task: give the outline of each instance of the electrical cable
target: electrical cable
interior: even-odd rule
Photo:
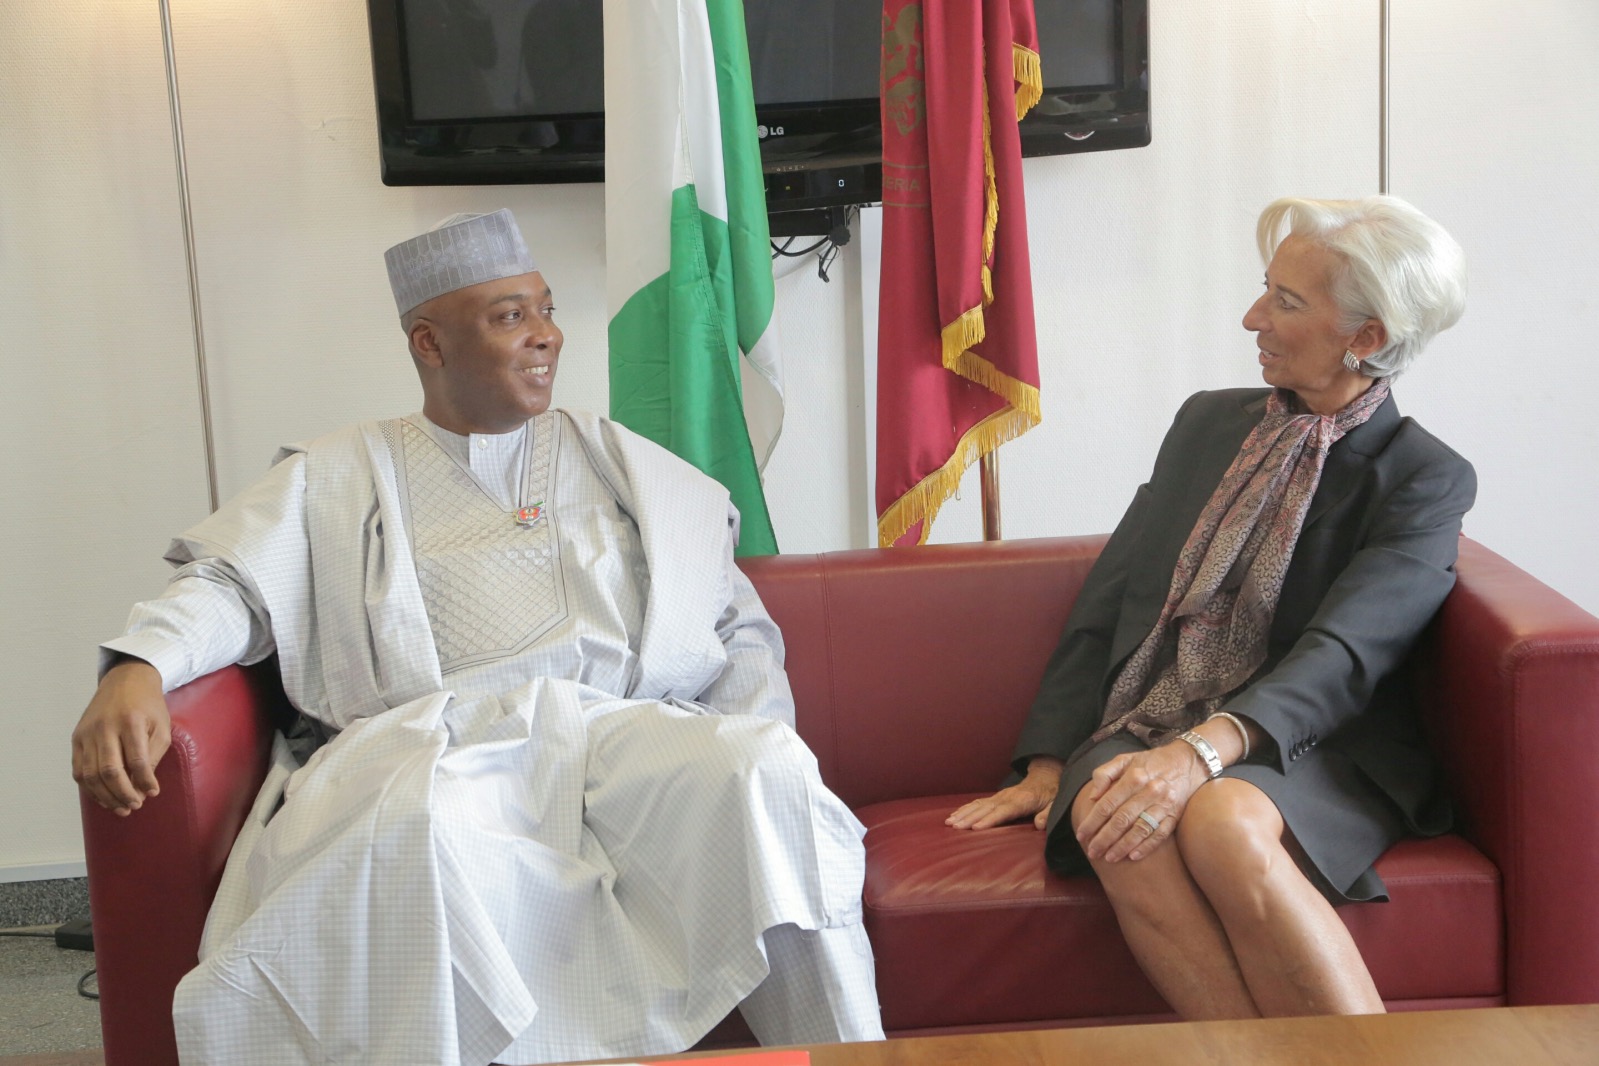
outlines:
[[[96,977],[97,968],[91,968],[78,979],[77,986],[77,992],[81,997],[96,1001],[100,999],[98,991],[91,992],[86,989],[90,980]],[[56,935],[53,931],[0,930],[0,936],[26,938],[43,938],[54,939]]]
[[[841,246],[829,239],[829,247],[823,252],[818,255],[818,275],[824,283],[830,283],[829,270],[839,253]]]
[[[826,239],[829,247],[818,256],[818,275],[824,283],[830,283],[830,270],[842,248],[850,242],[852,235],[852,224],[858,213],[858,207],[851,206],[845,210],[841,222],[830,230]]]
[[[836,222],[827,234],[808,247],[797,251],[790,250],[795,237],[789,236],[780,247],[775,239],[771,241],[774,262],[780,257],[789,258],[801,258],[813,253],[817,253],[817,274],[824,283],[830,283],[830,270],[842,248],[850,242],[852,235],[852,225],[859,212],[858,206],[852,205],[840,211],[833,209],[832,217]]]
[[[812,253],[830,243],[830,238],[824,236],[814,244],[798,251],[789,251],[788,247],[792,242],[792,236],[787,240],[781,249],[773,242],[774,259],[780,256],[798,258]]]

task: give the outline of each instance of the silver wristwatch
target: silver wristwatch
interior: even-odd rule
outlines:
[[[1192,746],[1204,763],[1208,773],[1208,777],[1212,779],[1219,777],[1223,773],[1224,768],[1218,753],[1211,743],[1202,736],[1192,731],[1186,731],[1179,734],[1177,738]]]

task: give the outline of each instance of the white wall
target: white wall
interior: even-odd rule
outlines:
[[[78,807],[67,764],[70,730],[93,688],[94,646],[100,634],[120,630],[131,602],[159,586],[167,569],[159,557],[170,532],[205,515],[206,493],[193,370],[194,357],[161,42],[154,4],[109,6],[88,0],[0,4],[0,334],[0,546],[0,813],[0,876],[62,875],[58,863],[82,862]]]
[[[80,861],[74,790],[66,772],[66,740],[91,687],[92,645],[117,630],[130,602],[159,588],[165,539],[205,511],[180,232],[155,3],[9,0],[0,6],[0,303],[5,313],[3,527],[11,550],[0,561],[0,730],[6,738],[0,810],[34,812],[0,821],[0,880],[29,865]],[[1006,533],[1013,537],[1106,530],[1120,513],[1180,399],[1197,388],[1252,383],[1257,375],[1250,338],[1237,323],[1260,281],[1251,235],[1255,212],[1276,194],[1351,195],[1374,190],[1377,170],[1377,3],[1342,0],[1154,0],[1151,19],[1156,142],[1145,150],[1028,161],[1028,201],[1044,382],[1044,425],[1002,451]],[[601,186],[392,189],[381,186],[363,0],[173,0],[173,9],[223,494],[234,492],[261,470],[277,445],[358,418],[412,411],[420,402],[386,288],[380,251],[451,211],[512,206],[555,289],[567,343],[558,396],[566,405],[606,409]],[[1594,430],[1586,417],[1594,310],[1593,212],[1582,198],[1595,184],[1594,7],[1590,0],[1558,0],[1500,15],[1493,5],[1396,0],[1394,186],[1456,230],[1474,260],[1475,304],[1462,324],[1400,388],[1401,403],[1476,462],[1485,486],[1469,531],[1596,610],[1599,581],[1585,560],[1596,510],[1591,482],[1562,481],[1557,456],[1592,455]],[[769,501],[784,550],[815,551],[865,544],[864,321],[870,268],[849,248],[825,286],[809,265],[777,283],[791,400],[786,433],[768,470]],[[941,542],[979,535],[975,477],[933,532]],[[1495,95],[1482,71],[1490,62],[1545,75],[1523,95]],[[1532,149],[1527,115],[1565,117],[1564,141]],[[1480,135],[1483,127],[1515,128],[1516,146]],[[1562,228],[1526,226],[1534,202]],[[1561,29],[1554,62],[1541,23]]]
[[[1468,256],[1472,290],[1465,318],[1430,347],[1402,387],[1406,409],[1475,463],[1479,476],[1478,505],[1467,518],[1466,531],[1593,611],[1599,612],[1599,421],[1592,409],[1599,392],[1599,4],[1591,0],[1547,0],[1509,5],[1493,0],[1396,0],[1394,14],[1392,191],[1432,214],[1460,240]]]

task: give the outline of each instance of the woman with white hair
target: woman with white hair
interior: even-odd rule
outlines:
[[[1390,385],[1433,336],[1459,319],[1465,300],[1461,248],[1435,223],[1397,198],[1352,201],[1278,200],[1258,220],[1266,289],[1244,316],[1268,388],[1198,393],[1180,409],[1154,467],[1084,583],[1016,748],[1017,783],[953,811],[948,824],[978,830],[1028,816],[1046,832],[1046,858],[1055,870],[1098,874],[1136,958],[1172,1007],[1187,1019],[1383,1011],[1383,1000],[1334,906],[1346,901],[1387,899],[1372,862],[1398,838],[1443,832],[1450,818],[1410,695],[1406,654],[1452,588],[1461,520],[1475,498],[1472,466],[1397,409]]]

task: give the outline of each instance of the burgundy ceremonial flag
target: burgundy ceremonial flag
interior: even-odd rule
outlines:
[[[880,545],[924,543],[937,512],[972,462],[1040,422],[1039,384],[1018,122],[1041,96],[1042,84],[1032,0],[884,0],[882,57],[883,221],[878,344],[876,499]]]

